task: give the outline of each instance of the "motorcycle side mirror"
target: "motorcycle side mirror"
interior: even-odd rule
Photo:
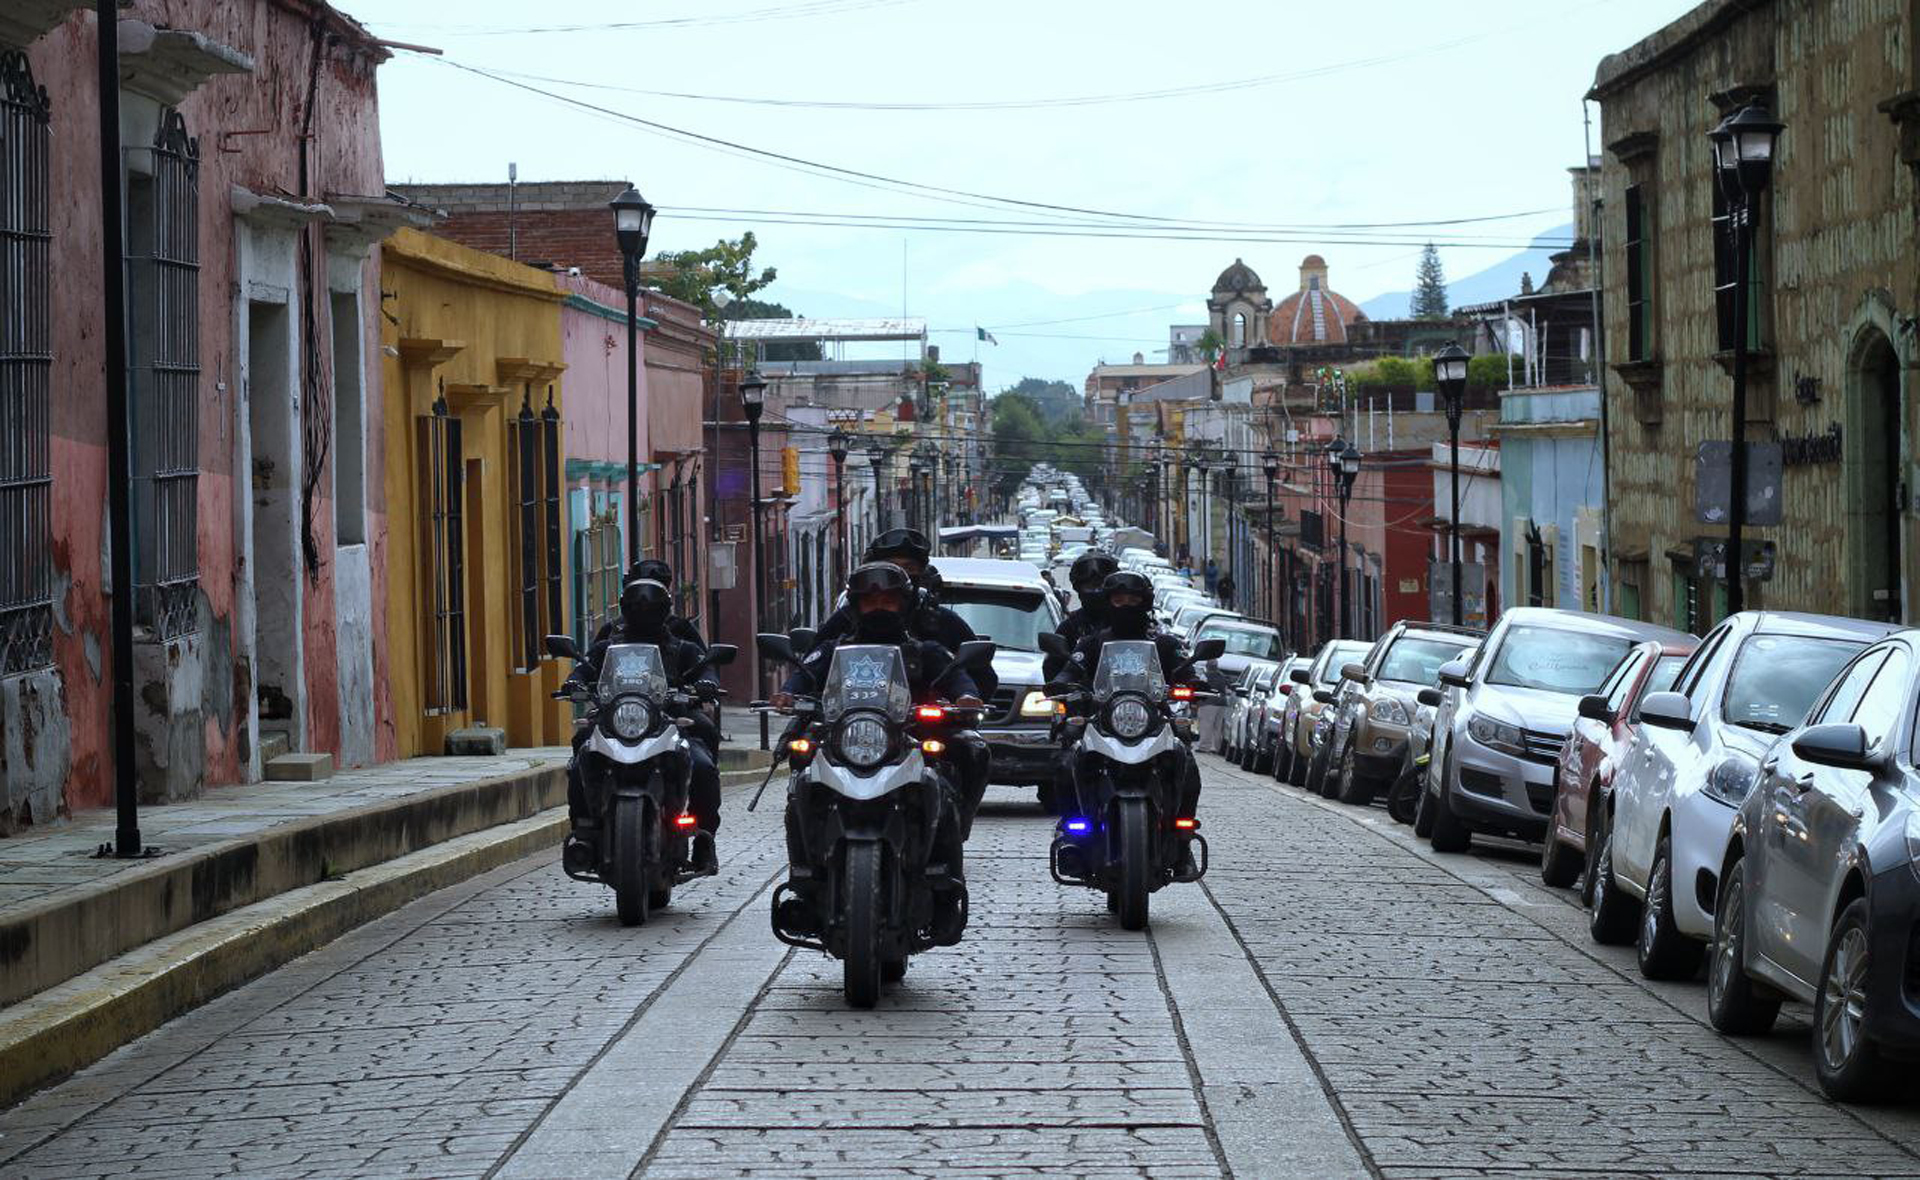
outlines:
[[[1226,653],[1226,644],[1224,639],[1214,638],[1208,638],[1195,643],[1189,658],[1195,664],[1217,659]]]
[[[790,663],[797,662],[794,644],[789,636],[776,633],[761,633],[756,636],[757,649],[763,658]]]
[[[797,655],[803,655],[813,649],[817,642],[817,633],[813,628],[799,627],[790,631],[788,637],[793,652]]]
[[[1041,651],[1047,655],[1064,659],[1071,658],[1071,647],[1064,638],[1055,632],[1043,632],[1038,637],[1038,641]]]
[[[725,644],[713,644],[708,648],[707,661],[710,666],[721,667],[729,665],[735,661],[738,653],[737,645]]]
[[[544,641],[547,652],[554,657],[578,660],[580,656],[579,648],[572,636],[561,634],[546,635]]]
[[[1436,688],[1428,687],[1420,690],[1417,694],[1417,702],[1425,707],[1437,708],[1443,703],[1442,693]]]
[[[984,640],[973,640],[962,643],[955,655],[955,665],[971,670],[977,670],[990,666],[996,647],[994,643]]]

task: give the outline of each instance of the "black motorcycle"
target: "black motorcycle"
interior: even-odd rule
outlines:
[[[849,644],[837,648],[817,696],[796,697],[781,753],[792,766],[788,795],[791,878],[773,894],[772,932],[785,944],[825,952],[843,961],[845,999],[857,1009],[874,1006],[883,983],[899,981],[912,954],[957,942],[966,920],[965,885],[933,861],[939,825],[960,822],[947,801],[957,795],[946,755],[955,732],[977,725],[979,712],[913,702],[904,658],[898,646]],[[809,645],[804,634],[762,634],[757,639],[763,656],[798,666]],[[995,644],[978,640],[961,645],[953,668],[979,669],[991,661]],[[936,904],[940,892],[957,892],[958,919],[942,930]]]
[[[1050,870],[1056,882],[1102,890],[1124,929],[1143,930],[1149,922],[1150,895],[1169,883],[1198,881],[1206,872],[1207,846],[1195,818],[1178,816],[1178,795],[1193,736],[1187,708],[1213,696],[1188,684],[1167,685],[1154,642],[1114,640],[1103,645],[1090,691],[1056,682],[1048,692],[1068,705],[1067,731],[1077,768],[1078,812],[1062,821],[1050,849]],[[1203,640],[1175,674],[1176,682],[1201,661],[1218,658],[1224,651],[1224,640]],[[1196,871],[1181,875],[1182,853],[1188,843],[1195,849]]]
[[[621,923],[629,926],[643,924],[652,910],[668,906],[674,886],[691,878],[691,841],[710,838],[687,808],[692,764],[686,731],[701,704],[721,691],[695,681],[708,667],[730,664],[738,651],[733,645],[713,644],[696,664],[670,682],[658,645],[630,642],[609,646],[592,689],[575,680],[552,696],[585,706],[586,741],[575,749],[574,760],[584,786],[588,814],[598,825],[597,841],[570,838],[563,848],[562,867],[570,878],[612,886]],[[549,635],[545,642],[549,654],[578,661],[582,655],[571,636]]]

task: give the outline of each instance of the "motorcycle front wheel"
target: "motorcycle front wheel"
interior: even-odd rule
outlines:
[[[882,903],[880,846],[872,841],[860,841],[847,845],[842,896],[844,900],[846,941],[843,967],[845,996],[850,1006],[863,1009],[873,1007],[879,998],[883,965],[880,952]]]
[[[1149,812],[1144,799],[1122,800],[1120,812],[1120,872],[1118,886],[1118,916],[1123,929],[1134,931],[1145,929],[1149,920],[1150,894],[1149,886],[1151,835],[1149,828]]]
[[[644,925],[650,913],[648,846],[649,801],[645,798],[623,797],[616,799],[612,815],[614,858],[610,879],[615,891],[618,916],[624,926]]]

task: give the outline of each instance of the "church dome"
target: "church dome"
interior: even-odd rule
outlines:
[[[1300,290],[1277,303],[1268,319],[1268,339],[1277,346],[1347,343],[1349,325],[1367,318],[1353,302],[1331,290],[1327,283],[1328,265],[1320,255],[1312,254],[1302,260]]]
[[[1231,292],[1265,291],[1264,286],[1258,275],[1240,259],[1236,258],[1235,262],[1220,274],[1212,290],[1215,294]]]

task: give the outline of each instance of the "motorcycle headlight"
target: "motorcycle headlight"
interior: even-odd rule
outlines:
[[[1757,767],[1746,759],[1735,757],[1721,762],[1709,772],[1703,790],[1706,795],[1731,807],[1739,807],[1751,791],[1757,777]]]
[[[1375,702],[1369,710],[1370,717],[1376,721],[1402,726],[1409,725],[1409,718],[1405,705],[1398,699],[1389,697]]]
[[[1468,721],[1468,733],[1476,741],[1490,748],[1517,755],[1525,754],[1524,739],[1519,727],[1482,716],[1475,716]]]
[[[1108,717],[1109,726],[1116,736],[1129,740],[1137,739],[1145,734],[1152,724],[1152,712],[1146,703],[1137,699],[1127,698],[1114,703],[1109,710]]]
[[[837,747],[842,760],[856,769],[866,770],[878,765],[886,759],[891,745],[890,735],[887,726],[878,718],[870,716],[855,716],[843,725],[838,736]]]
[[[654,715],[651,707],[644,699],[630,698],[621,701],[614,707],[611,718],[611,729],[616,736],[624,740],[638,740],[653,727]]]
[[[1019,713],[1024,717],[1051,717],[1054,712],[1054,702],[1042,691],[1031,691],[1024,697]]]

